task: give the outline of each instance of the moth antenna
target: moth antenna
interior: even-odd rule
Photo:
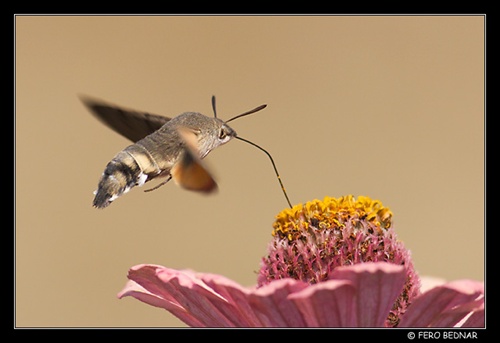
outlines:
[[[216,99],[214,95],[213,95],[211,99],[213,112],[214,114],[214,118],[217,118],[216,107]]]
[[[268,104],[263,104],[251,110],[238,115],[224,122],[226,123],[247,115],[252,114],[261,110],[268,106],[266,105]],[[213,95],[211,99],[212,107],[214,113],[214,117],[217,118],[216,105],[216,99],[214,95]]]
[[[251,110],[238,115],[224,122],[227,123],[234,120],[247,115],[252,114],[261,110],[268,106],[266,105],[268,104],[263,104]]]
[[[245,139],[238,136],[233,137],[247,143],[259,149],[265,153],[269,158],[271,162],[280,185],[287,202],[290,208],[292,208],[293,207],[289,199],[282,181],[281,179],[275,163],[270,153],[263,148],[256,144],[250,141]],[[235,119],[238,117],[243,116],[239,115],[229,120]],[[252,113],[256,111],[251,112],[243,114],[243,115]],[[260,108],[261,109],[256,109],[258,110],[262,109]]]

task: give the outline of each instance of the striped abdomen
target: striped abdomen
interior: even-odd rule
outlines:
[[[133,186],[142,186],[146,181],[159,175],[162,171],[154,159],[144,147],[138,144],[134,144],[119,152],[107,165],[98,184],[98,188],[95,192],[95,197],[92,205],[97,208],[105,208],[113,201],[123,194],[128,192]]]

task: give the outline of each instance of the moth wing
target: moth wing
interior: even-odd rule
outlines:
[[[97,99],[86,96],[80,96],[81,100],[84,104],[97,119],[113,130],[131,141],[136,142],[159,129],[171,119],[164,116],[149,113],[126,109],[105,102]]]
[[[184,127],[176,129],[185,144],[184,150],[181,153],[181,155],[176,163],[172,168],[170,172],[175,183],[186,189],[196,191],[207,193],[211,193],[217,189],[217,185],[212,176],[203,165],[197,150],[196,137],[193,131]]]

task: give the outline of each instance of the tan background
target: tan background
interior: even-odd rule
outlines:
[[[95,120],[79,102],[77,93],[92,95],[125,106],[171,116],[190,110],[211,115],[210,95],[217,95],[219,117],[227,118],[267,102],[266,110],[230,124],[240,135],[264,146],[273,154],[293,204],[327,196],[366,195],[379,199],[393,210],[398,237],[410,248],[419,273],[452,279],[484,279],[484,18],[480,16],[446,17],[128,17],[89,16],[47,17],[20,16],[16,17],[16,326],[184,326],[173,315],[130,298],[118,301],[115,296],[125,283],[128,268],[141,262],[222,274],[246,286],[254,285],[261,256],[265,254],[274,216],[287,206],[266,155],[237,140],[214,151],[205,159],[218,178],[219,193],[208,197],[181,190],[171,183],[150,194],[136,188],[103,211],[92,208],[93,191],[108,160],[130,143]]]

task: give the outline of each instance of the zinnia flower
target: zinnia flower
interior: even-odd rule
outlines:
[[[484,327],[484,283],[465,280],[452,282],[435,287],[421,294],[419,277],[414,269],[410,253],[397,238],[392,226],[392,212],[378,201],[365,197],[346,196],[339,199],[327,197],[322,201],[316,200],[287,209],[278,214],[266,256],[262,260],[257,285],[248,289],[223,276],[184,270],[176,270],[156,265],[139,265],[131,268],[128,275],[129,281],[118,297],[131,296],[150,305],[166,309],[188,325],[196,327],[411,327],[448,327],[457,326]]]

